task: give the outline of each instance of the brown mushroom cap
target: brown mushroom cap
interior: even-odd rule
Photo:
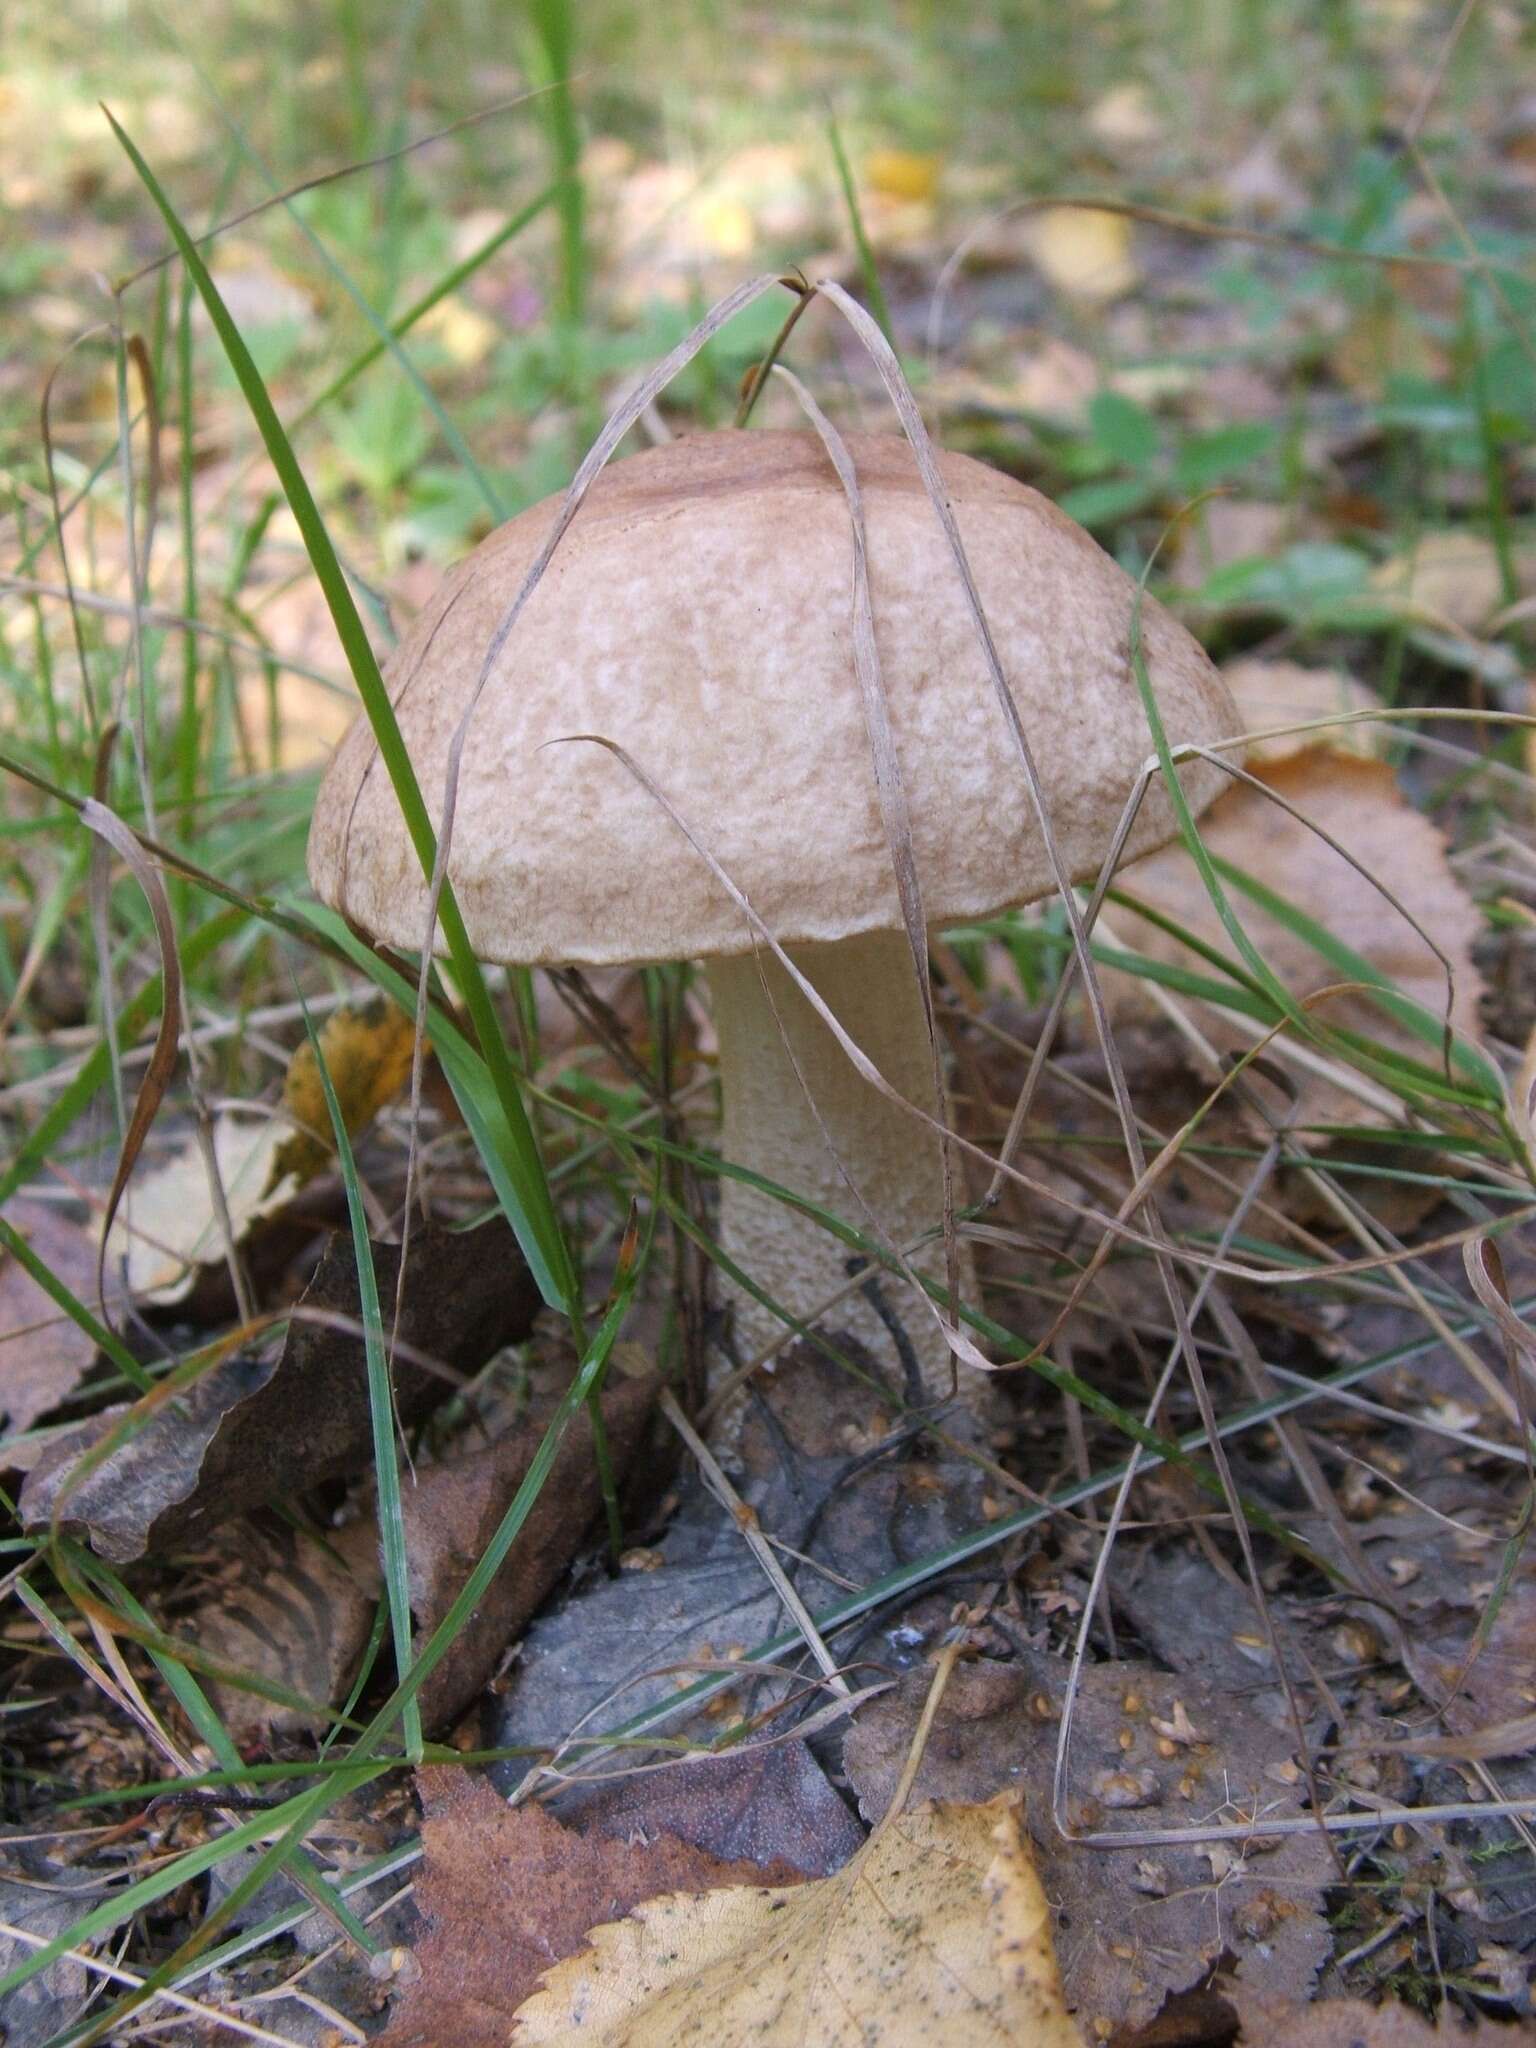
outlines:
[[[597,480],[515,628],[479,701],[462,761],[450,872],[475,950],[503,963],[592,965],[737,953],[752,947],[752,930],[696,851],[615,756],[591,744],[544,745],[567,734],[596,733],[618,742],[645,768],[783,943],[902,928],[851,649],[852,534],[845,493],[814,434],[724,431],[697,435],[611,465]],[[986,914],[1049,894],[1053,881],[1021,768],[990,681],[953,560],[904,438],[854,434],[846,438],[863,490],[876,635],[928,917],[936,923]],[[939,461],[987,617],[1043,781],[1062,859],[1075,879],[1093,875],[1152,742],[1128,654],[1135,586],[1083,530],[1033,490],[971,458],[947,453]],[[474,690],[486,648],[554,521],[559,501],[547,499],[495,531],[447,581],[392,658],[385,679],[432,816],[439,812],[451,739]],[[369,727],[360,717],[339,747],[319,792],[309,843],[309,871],[319,895],[383,941],[411,950],[422,944],[427,891]],[[1230,693],[1196,642],[1150,597],[1142,606],[1143,650],[1170,740],[1210,743],[1237,730]],[[1130,839],[1129,858],[1174,834],[1171,805],[1155,785]],[[1221,772],[1196,761],[1181,776],[1197,810],[1216,792]]]

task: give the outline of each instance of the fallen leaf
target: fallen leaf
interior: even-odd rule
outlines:
[[[280,1347],[234,1353],[205,1372],[172,1403],[161,1402],[132,1436],[70,1490],[72,1468],[121,1421],[122,1410],[107,1410],[58,1441],[28,1477],[19,1503],[25,1527],[44,1528],[62,1497],[64,1527],[84,1534],[101,1555],[121,1563],[201,1535],[249,1508],[361,1467],[372,1441],[356,1270],[349,1237],[333,1235]],[[540,1303],[509,1226],[497,1218],[469,1232],[418,1231],[411,1242],[399,1335],[404,1347],[395,1364],[396,1402],[403,1420],[421,1415],[446,1392],[444,1377],[410,1356],[422,1352],[456,1374],[477,1370],[496,1349],[527,1335]],[[392,1303],[400,1259],[397,1246],[374,1245],[373,1256],[381,1299]]]
[[[767,1535],[785,1544],[785,1568],[815,1611],[839,1582],[863,1584],[973,1528],[980,1517],[976,1469],[958,1456],[867,1455],[894,1425],[878,1394],[805,1345],[789,1350],[743,1417],[735,1485]],[[785,1627],[784,1610],[732,1517],[697,1480],[682,1486],[682,1501],[659,1545],[660,1565],[587,1583],[574,1598],[534,1623],[508,1681],[495,1740],[506,1745],[554,1746],[579,1723],[595,1733],[674,1694],[678,1666],[770,1639]],[[917,1655],[926,1639],[921,1628],[893,1635],[906,1616],[888,1616],[837,1638],[837,1655],[851,1663],[868,1638],[872,1655],[889,1665]],[[849,1356],[871,1363],[850,1341]],[[743,1688],[761,1684],[744,1671]],[[793,1552],[813,1560],[802,1568]]]
[[[1050,1912],[1028,1853],[1015,1800],[1006,1796],[983,1806],[928,1804],[890,1819],[841,1873],[793,1888],[755,1886],[651,1898],[623,1919],[591,1929],[589,1949],[556,1966],[518,2014],[517,2043],[672,2048],[693,2040],[721,2048],[853,2048],[876,2039],[892,2048],[942,2041],[950,2048],[991,2048],[1004,2039],[1026,2048],[1083,2048],[1066,2012],[1050,1938]]]
[[[510,1808],[483,1777],[447,1767],[420,1771],[417,1780],[423,1802],[422,1867],[415,1886],[427,1929],[415,1945],[421,1975],[406,1987],[379,2048],[506,2048],[517,2010],[549,1967],[580,1948],[595,1917],[623,1913],[662,1886],[683,1893],[764,1880],[758,1866],[720,1860],[665,1834],[638,1845],[566,1829],[536,1803]]]
[[[285,1074],[280,1116],[223,1111],[213,1120],[212,1143],[233,1240],[237,1246],[288,1206],[297,1190],[334,1158],[333,1135],[314,1050],[307,1038],[293,1052]],[[192,1139],[152,1169],[135,1176],[108,1239],[107,1264],[139,1302],[165,1307],[185,1300],[196,1287],[201,1270],[222,1265],[226,1249],[200,1145]],[[404,1088],[410,1076],[413,1036],[412,1020],[381,995],[336,1009],[319,1030],[321,1048],[349,1134],[355,1134]]]
[[[48,1855],[46,1846],[18,1829],[0,1828],[0,1921],[19,1932],[0,1935],[0,1972],[6,1972],[31,1959],[38,1947],[63,1935],[100,1899],[103,1881]],[[63,1957],[41,1973],[0,1996],[0,2025],[7,2048],[39,2048],[68,2030],[84,2006],[90,1986],[90,1975],[79,1962]],[[20,1938],[21,1932],[35,1938],[30,1942]]]
[[[1091,306],[1106,304],[1134,290],[1140,274],[1133,258],[1131,225],[1125,216],[1096,208],[1050,206],[1034,216],[1027,225],[1026,241],[1032,260],[1049,282],[1065,295]]]
[[[1316,747],[1253,770],[1263,789],[1237,786],[1221,797],[1200,823],[1204,846],[1313,918],[1438,1019],[1446,1010],[1447,976],[1431,946],[1366,876],[1378,876],[1450,959],[1456,980],[1450,1019],[1457,1032],[1476,1040],[1482,983],[1472,952],[1482,925],[1478,910],[1449,864],[1440,831],[1406,801],[1389,766]],[[1133,865],[1122,878],[1126,892],[1230,957],[1237,958],[1191,858],[1176,845]],[[1228,893],[1253,944],[1298,1001],[1349,978],[1273,913],[1229,887]],[[1436,1052],[1361,994],[1329,998],[1313,1015],[1427,1063]],[[1298,1123],[1374,1124],[1389,1121],[1389,1113],[1309,1071],[1298,1071]],[[1211,969],[1177,939],[1123,909],[1112,914],[1116,935],[1150,958],[1208,974]],[[1217,1050],[1237,1050],[1257,1040],[1230,1011],[1182,996]],[[1104,977],[1116,1018],[1128,1022],[1152,1010],[1147,986],[1113,972]],[[1363,876],[1317,833],[1265,797],[1273,790],[1351,853],[1367,872]],[[1284,1037],[1273,1042],[1272,1057],[1283,1057]]]
[[[886,198],[904,202],[921,202],[931,200],[936,193],[942,160],[935,155],[896,148],[878,148],[868,152],[863,160],[864,181],[870,190]]]
[[[1197,1984],[1225,1951],[1234,1957],[1237,1976],[1301,2001],[1332,1945],[1321,1902],[1335,1869],[1319,1834],[1225,1842],[1231,1860],[1219,1874],[1192,1845],[1098,1849],[1062,1839],[1051,1819],[1052,1779],[1067,1669],[1059,1659],[1032,1654],[1013,1664],[981,1659],[956,1666],[929,1735],[912,1796],[977,1801],[1010,1786],[1025,1797],[1040,1876],[1053,1907],[1058,1952],[1069,2005],[1091,2035],[1144,2025],[1166,1996]],[[1228,1687],[1128,1661],[1086,1666],[1075,1712],[1067,1815],[1074,1828],[1155,1829],[1251,1816],[1296,1817],[1303,1811],[1296,1792],[1271,1776],[1268,1766],[1286,1760],[1293,1737],[1252,1715]],[[931,1674],[918,1672],[860,1710],[845,1744],[844,1765],[867,1818],[883,1812],[910,1750]],[[1200,1731],[1193,1743],[1158,1736],[1153,1721]],[[1139,1866],[1151,1855],[1167,1882],[1152,1890]]]
[[[406,1088],[410,1077],[414,1039],[413,1021],[400,1007],[379,994],[365,1001],[343,1005],[325,1020],[318,1033],[320,1049],[349,1136],[357,1133]],[[283,1083],[282,1108],[289,1127],[273,1166],[274,1179],[291,1174],[300,1184],[322,1170],[335,1155],[334,1135],[314,1046],[306,1038],[291,1055]]]
[[[319,1703],[340,1704],[368,1640],[381,1586],[371,1530],[365,1544],[343,1542],[348,1530],[326,1543],[286,1519],[264,1515],[247,1518],[221,1534],[217,1549],[201,1560],[194,1612],[177,1630],[218,1662]],[[278,1703],[235,1684],[209,1680],[206,1687],[230,1737],[242,1747],[327,1724],[326,1719]]]
[[[210,1189],[202,1151],[191,1139],[175,1153],[133,1178],[108,1236],[106,1268],[138,1302],[171,1307],[193,1292],[200,1269],[223,1264],[227,1248]],[[296,1176],[276,1172],[288,1128],[264,1112],[256,1116],[224,1110],[213,1121],[211,1141],[234,1244],[238,1246],[261,1221],[278,1214],[300,1186]]]
[[[1244,2048],[1456,2048],[1457,2043],[1507,2043],[1512,2029],[1482,2016],[1469,2025],[1453,2015],[1447,2003],[1437,2024],[1393,1998],[1374,2006],[1362,2000],[1330,1999],[1299,2008],[1284,1999],[1240,1993],[1231,1993],[1242,2025],[1238,2039]]]
[[[33,1279],[21,1262],[0,1248],[0,1405],[10,1434],[21,1434],[70,1396],[95,1359],[97,1346]],[[5,1206],[4,1216],[51,1272],[85,1306],[96,1312],[96,1254],[92,1233],[53,1204],[18,1196]]]
[[[1243,730],[1253,732],[1270,727],[1316,720],[1335,720],[1345,714],[1383,709],[1380,698],[1344,670],[1313,668],[1289,662],[1244,658],[1224,664],[1222,673],[1234,697]],[[1330,752],[1380,758],[1392,743],[1390,724],[1362,721],[1249,742],[1245,756],[1245,765],[1272,764],[1325,745]]]
[[[1492,1589],[1475,1602],[1476,1612],[1459,1609],[1420,1616],[1405,1639],[1404,1659],[1418,1686],[1443,1715],[1444,1725],[1456,1736],[1468,1737],[1509,1724],[1524,1724],[1524,1739],[1514,1742],[1514,1752],[1533,1747],[1531,1723],[1536,1713],[1536,1573],[1528,1569],[1516,1575],[1474,1655],[1483,1612],[1492,1605]],[[1486,1552],[1488,1577],[1497,1573],[1498,1552]],[[1485,1754],[1511,1754],[1511,1749],[1492,1749]]]
[[[318,1703],[339,1704],[358,1667],[382,1585],[375,1512],[371,1506],[322,1545],[297,1530],[256,1519],[224,1532],[218,1550],[204,1567],[209,1583],[184,1631],[212,1657]],[[601,1505],[589,1420],[584,1411],[571,1425],[530,1514],[495,1579],[417,1695],[427,1733],[446,1731],[475,1699],[580,1546]],[[415,1645],[419,1652],[458,1596],[525,1477],[548,1425],[548,1405],[497,1442],[472,1450],[463,1437],[442,1459],[402,1479],[402,1508]],[[654,1381],[622,1378],[605,1391],[602,1404],[615,1480],[622,1485],[642,1439],[654,1397]],[[234,1685],[217,1685],[214,1694],[232,1734],[243,1742],[325,1725],[325,1721]]]
[[[1196,588],[1220,569],[1257,558],[1277,556],[1301,537],[1296,508],[1289,505],[1220,494],[1207,499],[1178,524],[1170,572],[1178,582]]]
[[[1107,90],[1086,113],[1086,127],[1095,140],[1112,149],[1136,150],[1159,142],[1163,136],[1163,125],[1153,108],[1146,86],[1139,81],[1126,81]]]
[[[484,361],[502,338],[502,332],[496,322],[468,301],[455,294],[448,294],[419,322],[419,331],[434,336],[454,365],[460,368],[474,368]]]
[[[1373,589],[1401,600],[1406,610],[1435,622],[1446,621],[1468,632],[1476,632],[1504,602],[1504,582],[1499,556],[1492,542],[1478,533],[1453,530],[1424,534],[1410,550],[1381,564],[1371,575]],[[1522,551],[1516,566],[1521,582],[1528,583],[1536,566],[1530,551]]]
[[[573,1781],[555,1795],[561,1820],[622,1839],[643,1841],[662,1830],[724,1859],[785,1867],[807,1876],[825,1876],[842,1867],[861,1845],[866,1835],[804,1742],[775,1741],[731,1748],[718,1755],[698,1754],[683,1767],[646,1770],[594,1782]]]
[[[423,1722],[430,1730],[450,1726],[483,1688],[503,1655],[564,1572],[602,1506],[590,1418],[583,1409],[566,1432],[546,1482],[504,1564],[454,1642],[452,1650],[428,1677],[419,1694]],[[418,1650],[434,1632],[488,1545],[532,1463],[546,1432],[548,1413],[535,1413],[514,1434],[480,1451],[453,1457],[422,1471],[403,1491],[410,1593]],[[605,1389],[601,1404],[615,1485],[622,1486],[643,1444],[655,1399],[656,1381],[648,1378],[614,1378]]]

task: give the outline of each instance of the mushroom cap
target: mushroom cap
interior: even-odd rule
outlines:
[[[482,957],[510,963],[595,965],[737,953],[753,946],[750,924],[681,830],[611,751],[587,742],[547,745],[568,735],[599,734],[620,744],[653,779],[780,942],[821,941],[903,926],[853,658],[852,531],[845,493],[815,434],[733,430],[698,434],[612,464],[597,478],[500,654],[475,710],[462,757],[449,870],[473,945]],[[996,696],[948,545],[904,437],[853,433],[846,440],[863,492],[871,592],[884,689],[928,919],[950,923],[1048,895],[1054,884],[1016,748]],[[1128,794],[1154,747],[1129,656],[1135,585],[1082,529],[1032,489],[965,455],[941,454],[940,468],[999,655],[1039,770],[1061,858],[1075,880],[1096,874]],[[488,644],[558,515],[550,497],[493,532],[446,581],[390,660],[385,680],[430,813],[439,817],[452,737],[473,695]],[[368,723],[360,717],[339,745],[320,788],[308,844],[309,871],[318,895],[384,942],[411,950],[423,944],[428,893]],[[1140,622],[1146,664],[1170,741],[1211,743],[1239,729],[1228,689],[1197,643],[1150,597]],[[1173,809],[1156,779],[1129,840],[1129,858],[1174,837]],[[1183,767],[1181,783],[1197,811],[1225,779],[1207,762]]]

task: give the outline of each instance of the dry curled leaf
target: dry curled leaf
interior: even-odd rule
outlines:
[[[28,1477],[21,1496],[22,1522],[31,1529],[46,1526],[59,1506],[66,1527],[85,1534],[100,1554],[122,1563],[202,1534],[269,1499],[360,1469],[372,1440],[357,1279],[350,1238],[332,1237],[280,1349],[235,1352],[208,1369],[172,1402],[160,1401],[131,1437],[74,1485],[73,1468],[122,1421],[122,1410],[103,1412],[56,1442]],[[528,1335],[540,1300],[508,1225],[497,1218],[471,1232],[419,1231],[410,1244],[395,1373],[396,1400],[403,1421],[421,1414],[448,1389],[443,1374],[413,1360],[425,1354],[453,1374],[476,1370],[500,1346]],[[398,1246],[374,1245],[373,1257],[381,1298],[393,1300],[400,1255]]]
[[[518,2014],[517,2047],[682,2048],[693,2042],[716,2048],[851,2048],[877,2039],[888,2048],[943,2042],[949,2047],[1083,2048],[1066,2011],[1050,1937],[1050,1912],[1028,1852],[1015,1797],[1006,1795],[983,1806],[930,1804],[889,1819],[842,1872],[792,1888],[755,1886],[651,1898],[623,1920],[592,1928],[589,1948],[556,1967]]]

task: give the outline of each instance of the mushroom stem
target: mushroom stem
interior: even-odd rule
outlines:
[[[756,955],[714,957],[706,964],[718,1040],[723,1102],[724,1158],[813,1201],[865,1232],[905,1252],[943,1223],[942,1141],[866,1082],[778,960],[766,950]],[[790,958],[892,1087],[913,1104],[934,1110],[932,1062],[921,1000],[905,935],[877,931],[829,943],[786,947]],[[733,1259],[774,1300],[799,1317],[817,1319],[829,1298],[848,1285],[851,1248],[810,1217],[736,1180],[721,1178],[721,1239]],[[952,1388],[952,1354],[934,1317],[898,1276],[875,1268],[869,1286],[824,1311],[827,1329],[848,1331],[903,1382],[907,1371],[891,1327],[869,1297],[874,1290],[906,1334],[926,1396],[946,1396]],[[733,1295],[739,1344],[744,1358],[785,1334],[782,1320],[738,1290]],[[915,1267],[943,1279],[943,1244],[932,1238],[910,1254]],[[969,1287],[971,1266],[962,1246],[961,1285]]]

